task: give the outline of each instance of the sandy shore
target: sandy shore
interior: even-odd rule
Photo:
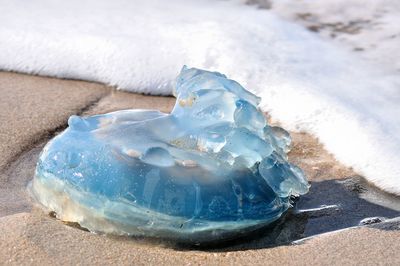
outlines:
[[[399,217],[399,199],[380,192],[367,184],[353,171],[340,164],[310,135],[303,133],[292,133],[294,144],[289,158],[305,170],[312,185],[310,193],[300,199],[295,210],[288,214],[285,221],[269,232],[222,247],[209,250],[196,250],[176,247],[166,243],[151,243],[147,240],[116,237],[93,234],[63,223],[48,215],[30,199],[26,188],[32,177],[37,157],[44,144],[55,134],[66,127],[67,117],[72,114],[94,114],[129,108],[159,109],[166,112],[173,108],[174,98],[147,96],[118,92],[99,84],[79,81],[64,80],[1,72],[0,77],[1,108],[0,119],[0,210],[0,264],[26,265],[31,264],[37,265],[54,263],[66,265],[75,264],[103,264],[107,263],[130,264],[255,264],[259,265],[280,264],[304,265],[317,264],[341,265],[346,264],[392,265],[400,263],[400,228],[397,220],[343,230],[335,230],[356,226],[361,219],[375,216],[391,218]],[[324,210],[309,210],[322,205],[338,205]],[[293,243],[293,241],[314,235],[308,240]]]

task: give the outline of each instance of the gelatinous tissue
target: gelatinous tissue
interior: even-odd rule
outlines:
[[[257,107],[261,99],[247,91],[238,83],[219,73],[184,67],[177,78],[174,93],[177,99],[171,115],[152,110],[125,110],[87,117],[71,116],[68,122],[69,127],[46,145],[40,156],[32,186],[33,195],[43,205],[56,213],[59,219],[77,223],[91,231],[123,235],[146,236],[173,240],[188,243],[200,243],[225,240],[241,236],[276,221],[291,206],[290,197],[307,193],[309,185],[302,171],[286,160],[291,137],[283,128],[269,126],[262,112]]]

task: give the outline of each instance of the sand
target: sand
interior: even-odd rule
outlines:
[[[400,247],[400,231],[388,231],[371,228],[356,229],[325,235],[309,240],[302,244],[265,249],[225,252],[181,251],[122,238],[115,238],[96,235],[64,225],[58,221],[44,216],[40,213],[21,213],[10,216],[0,218],[0,231],[5,233],[0,234],[0,256],[3,261],[16,265],[27,264],[40,265],[54,263],[66,265],[87,264],[101,264],[168,265],[197,265],[201,264],[214,265],[319,265],[323,264],[332,265],[358,264],[367,265],[394,265],[399,262],[398,251]]]
[[[77,113],[109,92],[103,85],[79,81],[69,81],[4,72],[0,72],[0,90],[1,94],[0,107],[0,120],[2,123],[0,130],[0,169],[4,168],[15,157],[23,151],[30,148],[32,144],[42,139],[59,127],[63,126],[70,115]]]
[[[0,161],[3,166],[0,171],[0,264],[23,265],[43,265],[54,263],[64,265],[87,264],[162,264],[187,265],[191,264],[254,265],[288,264],[295,265],[341,265],[345,264],[392,265],[400,263],[400,237],[399,222],[379,223],[370,227],[360,227],[331,232],[330,231],[355,225],[363,218],[370,216],[384,216],[390,218],[400,216],[391,206],[399,206],[398,199],[375,190],[367,184],[353,171],[343,166],[324,150],[315,138],[305,133],[292,133],[294,142],[290,160],[300,165],[306,172],[312,185],[312,190],[298,202],[299,208],[306,209],[325,204],[339,203],[339,207],[303,214],[288,214],[288,219],[272,232],[214,249],[198,250],[177,247],[170,244],[138,239],[97,235],[63,223],[51,216],[33,202],[26,188],[33,175],[37,157],[45,142],[66,125],[67,117],[72,114],[94,114],[129,108],[140,108],[159,109],[166,112],[172,108],[175,99],[168,97],[145,96],[119,92],[101,85],[86,82],[54,79],[2,72],[0,76],[0,91],[3,96],[0,100],[0,151],[2,155]],[[294,245],[292,240],[326,232]],[[372,201],[371,194],[378,195],[380,202]]]

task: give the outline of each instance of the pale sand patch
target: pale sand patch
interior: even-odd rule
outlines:
[[[153,109],[158,110],[162,112],[169,113],[172,109],[175,103],[175,97],[145,95],[130,93],[119,91],[114,90],[108,95],[104,97],[94,106],[83,113],[83,115],[90,115],[101,114],[119,110],[128,109]]]

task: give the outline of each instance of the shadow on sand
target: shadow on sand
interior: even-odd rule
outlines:
[[[400,216],[400,198],[387,194],[368,184],[360,177],[356,176],[345,180],[331,180],[319,182],[311,182],[311,187],[309,193],[301,197],[296,203],[295,207],[287,212],[283,217],[272,225],[260,230],[254,231],[251,235],[222,243],[216,245],[212,243],[203,244],[199,246],[175,245],[171,247],[180,250],[194,249],[208,251],[221,252],[264,248],[290,244],[297,240],[302,239],[324,233],[356,226],[362,226],[379,223],[387,219],[394,218]],[[396,228],[382,225],[375,228],[386,230]],[[372,202],[379,199],[379,204]]]

